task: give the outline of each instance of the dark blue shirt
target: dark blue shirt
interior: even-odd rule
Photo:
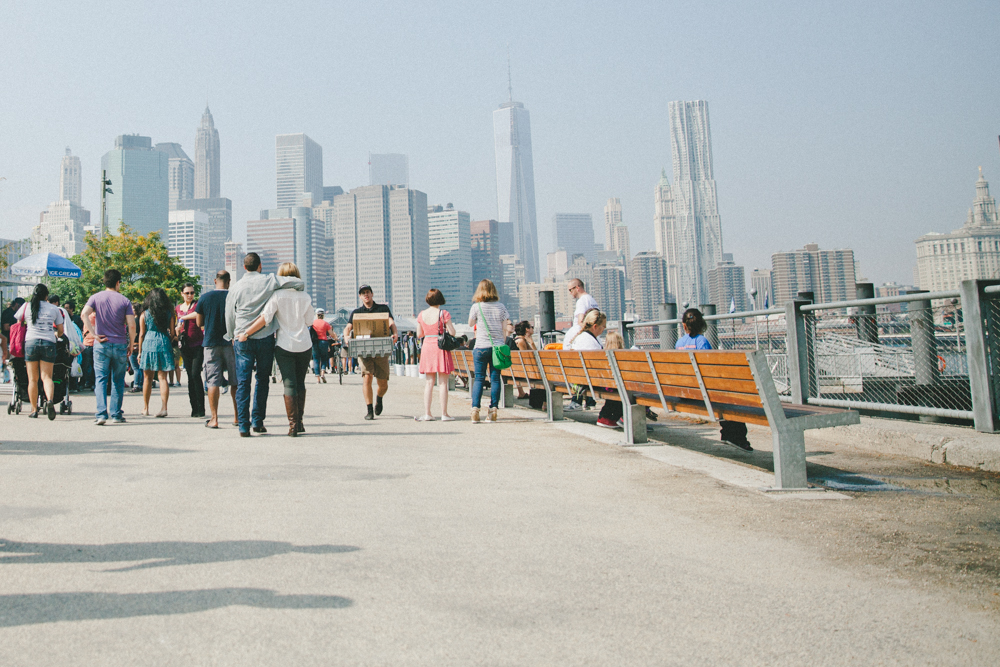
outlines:
[[[194,311],[204,317],[204,337],[202,343],[202,347],[210,347],[232,345],[224,337],[227,331],[226,322],[226,302],[229,290],[213,290],[201,295]]]

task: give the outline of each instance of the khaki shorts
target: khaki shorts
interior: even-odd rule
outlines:
[[[359,364],[362,374],[374,375],[378,379],[388,381],[390,374],[390,365],[388,355],[381,357],[376,357],[358,358]]]

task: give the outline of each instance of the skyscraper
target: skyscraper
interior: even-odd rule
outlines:
[[[423,300],[430,283],[429,243],[426,193],[396,186],[375,185],[355,188],[334,198],[334,229],[336,305],[341,308],[353,309],[358,302],[357,288],[363,283],[371,286],[376,300],[389,304],[399,317],[414,317],[423,307]]]
[[[805,244],[803,249],[787,252],[777,252],[772,255],[772,263],[774,292],[771,296],[771,306],[781,306],[796,297],[799,291],[810,291],[814,293],[814,302],[819,303],[848,300],[856,298],[855,269],[854,255],[852,249],[820,250],[816,243]]]
[[[245,272],[244,263],[245,254],[241,243],[229,240],[224,245],[224,252],[225,254],[224,267],[230,274],[231,281],[235,282],[241,278]]]
[[[679,236],[677,232],[673,193],[664,169],[655,190],[655,209],[654,230],[656,250],[665,261],[667,280],[667,291],[665,297],[666,302],[678,303],[676,289],[679,282],[679,268],[678,264]]]
[[[623,271],[619,266],[602,265],[593,268],[593,284],[592,289],[588,288],[599,305],[610,321],[620,321],[625,313],[625,276]]]
[[[553,226],[555,233],[555,248],[566,250],[568,262],[572,262],[572,258],[576,255],[581,254],[590,262],[594,261],[595,250],[593,220],[591,214],[579,213],[556,213],[553,217]]]
[[[396,185],[409,186],[408,156],[403,154],[369,154],[370,185]]]
[[[60,188],[59,201],[68,201],[78,206],[82,205],[82,174],[80,157],[71,155],[71,149],[67,146],[65,155],[62,159],[60,178]]]
[[[293,262],[298,266],[307,291],[311,295],[316,306],[326,308],[327,283],[330,279],[330,258],[326,255],[325,226],[323,222],[313,218],[311,208],[302,206],[264,210],[260,214],[260,220],[247,221],[247,251],[260,254],[263,273],[274,273],[282,262]]]
[[[751,291],[757,291],[753,297],[754,301],[752,305],[754,309],[763,309],[766,303],[769,308],[775,306],[774,295],[774,291],[772,281],[772,271],[769,269],[758,269],[756,268],[751,271]]]
[[[168,158],[169,210],[177,210],[177,201],[182,200],[191,200],[194,196],[194,164],[183,150],[180,144],[174,143],[157,143],[154,148],[166,154]]]
[[[666,265],[663,259],[657,252],[639,252],[631,261],[631,269],[632,293],[635,304],[635,314],[639,320],[651,321],[659,319],[659,305],[666,302]]]
[[[304,197],[308,195],[315,201],[322,201],[323,191],[323,158],[321,146],[304,134],[276,135],[276,176],[277,208],[284,208],[301,206]]]
[[[163,235],[168,231],[169,198],[168,159],[166,154],[152,147],[151,137],[136,135],[121,135],[115,139],[115,148],[102,157],[102,167],[111,183],[112,193],[106,196],[107,229],[111,233],[116,233],[122,221],[138,234],[145,235],[155,231]]]
[[[196,199],[178,200],[175,211],[200,211],[208,216],[207,237],[208,245],[206,259],[209,270],[213,272],[217,271],[225,265],[225,245],[233,236],[232,215],[232,202],[228,198],[219,197],[211,199]]]
[[[179,258],[182,265],[199,278],[200,285],[205,289],[212,285],[215,271],[211,270],[208,263],[208,233],[209,219],[208,214],[194,210],[175,211],[169,212],[169,231],[167,237],[167,245],[170,256]]]
[[[471,303],[474,290],[472,271],[471,223],[469,213],[454,209],[452,204],[445,206],[435,206],[428,210],[429,254],[431,277],[431,286],[441,290],[449,303],[460,309]]]
[[[743,266],[736,265],[731,253],[724,253],[722,262],[709,272],[710,303],[715,304],[718,313],[729,312],[731,308],[735,306],[735,311],[741,312],[749,310],[745,282],[745,270]]]
[[[605,240],[604,242],[606,250],[615,250],[615,230],[618,225],[622,223],[622,206],[619,198],[609,198],[604,208],[605,220]]]
[[[672,186],[661,180],[657,190],[657,241],[664,247],[657,247],[668,263],[668,279],[672,280],[670,290],[680,304],[704,304],[710,299],[708,274],[722,259],[722,237],[713,170],[708,105],[705,101],[683,102],[669,102],[674,181]],[[676,281],[669,267],[676,258]]]
[[[530,115],[521,102],[516,102],[511,99],[494,112],[494,128],[498,205],[498,219],[500,223],[511,223],[513,228],[514,252],[523,264],[526,282],[537,282],[539,277],[539,260],[530,123]]]
[[[194,192],[193,197],[197,199],[212,199],[220,197],[220,149],[219,134],[214,125],[214,119],[207,105],[196,134],[194,169]]]
[[[500,270],[500,236],[499,223],[495,220],[484,220],[470,222],[470,230],[472,250],[472,276],[474,289],[482,279],[490,279],[499,289],[501,277]]]

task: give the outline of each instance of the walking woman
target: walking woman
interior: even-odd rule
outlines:
[[[46,285],[39,283],[35,288],[31,299],[20,307],[15,316],[15,320],[26,325],[24,344],[25,360],[29,382],[28,387],[29,398],[32,411],[28,416],[33,419],[38,417],[39,378],[43,384],[46,396],[51,397],[55,395],[52,373],[57,354],[57,341],[64,333],[64,316],[59,308],[47,302],[49,291]],[[55,404],[50,400],[46,402],[45,409],[49,420],[55,420]]]
[[[424,301],[430,306],[417,315],[417,336],[423,338],[423,342],[420,353],[419,372],[425,375],[426,382],[424,395],[425,415],[414,418],[418,421],[433,421],[431,410],[434,384],[436,379],[439,389],[442,416],[440,421],[455,421],[448,413],[448,377],[455,370],[451,352],[438,348],[438,335],[445,330],[454,336],[456,332],[449,312],[440,308],[447,301],[439,289],[430,289]]]
[[[182,289],[183,303],[177,305],[175,309],[177,320],[175,332],[177,336],[184,367],[187,373],[189,398],[192,418],[205,418],[205,393],[202,377],[204,362],[203,333],[195,319],[181,320],[184,316],[194,312],[196,307],[195,288],[193,284],[187,282]]]
[[[488,415],[489,421],[496,422],[498,415],[498,408],[502,387],[501,371],[494,367],[492,361],[492,349],[495,344],[502,344],[504,334],[510,322],[510,316],[505,305],[499,302],[499,295],[493,282],[484,278],[479,284],[474,295],[468,323],[470,327],[475,327],[476,337],[473,355],[475,375],[472,387],[472,402],[471,419],[473,423],[480,423],[481,400],[487,369],[490,374],[491,394]]]
[[[314,320],[314,311],[310,295],[303,291],[285,289],[274,292],[265,305],[259,317],[243,332],[237,332],[237,340],[244,342],[252,335],[266,326],[276,317],[278,324],[274,357],[280,371],[284,392],[284,402],[289,425],[288,436],[295,437],[304,431],[303,417],[306,394],[305,380],[312,359],[313,349],[310,331]],[[278,267],[277,276],[301,278],[300,271],[294,263],[286,262]]]
[[[169,374],[173,371],[175,365],[172,333],[176,325],[176,314],[166,292],[161,288],[155,288],[147,294],[143,304],[143,314],[140,320],[139,347],[139,365],[144,373],[143,392],[143,416],[149,416],[149,404],[154,376],[158,377],[159,391],[161,399],[161,410],[155,415],[158,419],[166,417],[170,390]]]

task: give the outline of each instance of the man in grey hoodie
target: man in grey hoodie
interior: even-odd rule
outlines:
[[[229,291],[226,302],[226,338],[233,341],[236,365],[236,400],[239,432],[241,437],[249,437],[251,430],[256,433],[267,433],[264,423],[271,371],[273,364],[277,318],[242,343],[235,339],[235,331],[245,331],[260,314],[273,292],[280,289],[304,290],[304,281],[293,277],[278,277],[272,274],[262,274],[260,256],[252,251],[244,259],[245,274]],[[251,379],[256,376],[252,415],[250,409]]]

